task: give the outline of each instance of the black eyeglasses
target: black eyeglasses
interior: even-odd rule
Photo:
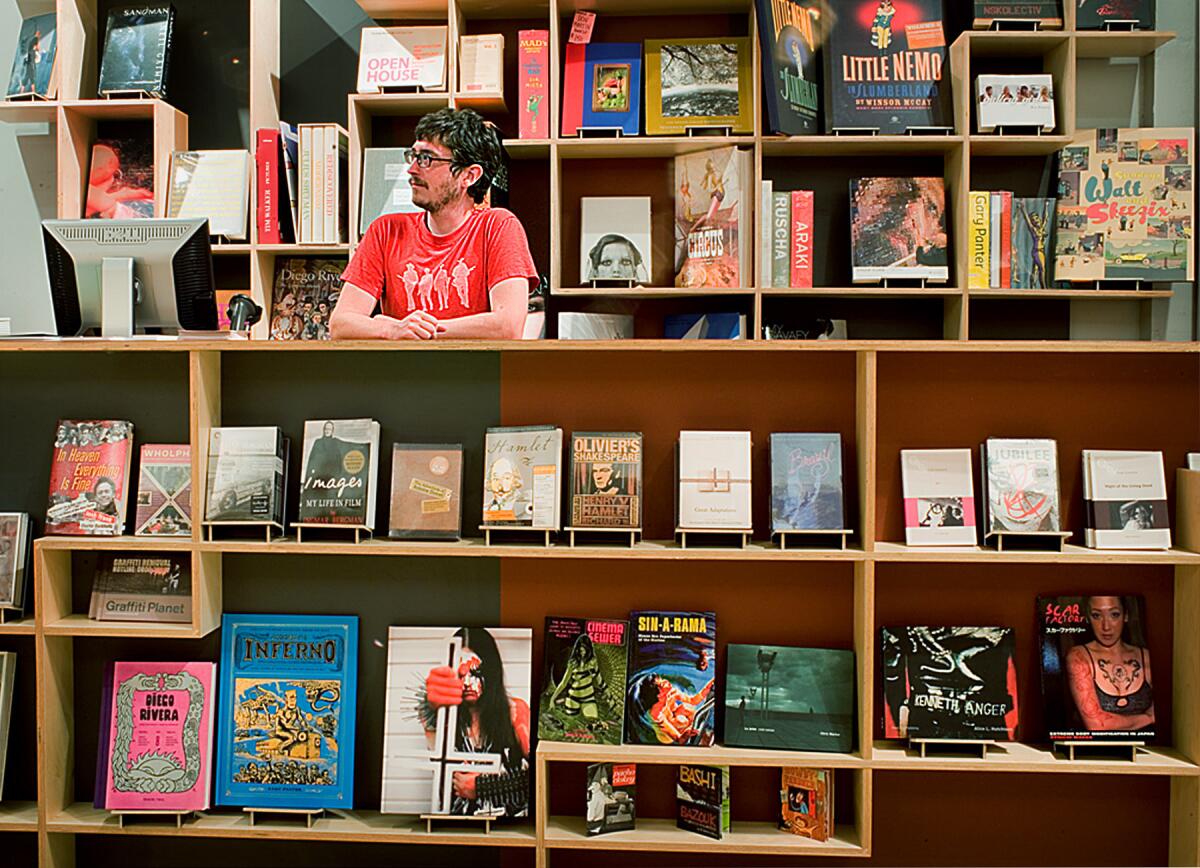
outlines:
[[[455,162],[453,158],[446,158],[435,156],[432,152],[425,150],[418,150],[411,148],[404,150],[404,157],[407,163],[411,164],[415,162],[421,169],[427,169],[431,167],[434,162],[442,162],[451,163]]]

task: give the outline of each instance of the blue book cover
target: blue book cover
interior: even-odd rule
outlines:
[[[770,441],[772,533],[789,530],[840,530],[845,527],[844,520],[841,437],[838,433],[771,433]]]
[[[625,744],[710,746],[714,743],[715,721],[716,615],[712,612],[636,611],[630,615],[631,639],[627,680]]]
[[[1052,280],[1048,265],[1052,255],[1052,232],[1055,210],[1055,198],[1014,198],[1012,207],[1011,244],[1011,288],[1034,289],[1049,288]]]
[[[582,125],[586,127],[621,127],[624,135],[638,135],[640,131],[642,80],[642,48],[640,43],[593,43],[586,46]]]
[[[669,315],[664,318],[664,338],[671,339],[739,339],[745,337],[745,316],[738,313],[720,312],[704,314],[697,313],[687,314]]]
[[[357,616],[225,615],[222,620],[221,688],[217,742],[216,804],[268,808],[352,808],[358,636]]]

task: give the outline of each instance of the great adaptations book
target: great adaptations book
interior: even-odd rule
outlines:
[[[457,539],[461,537],[462,521],[462,488],[463,444],[432,444],[396,443],[393,447],[389,537],[404,539]]]
[[[714,612],[636,611],[630,615],[631,638],[626,697],[625,744],[708,746],[714,744],[715,726],[716,617]]]
[[[586,285],[593,281],[632,281],[638,285],[649,283],[652,273],[651,215],[651,200],[649,196],[616,196],[594,197],[581,197],[580,278],[581,285]]]
[[[487,816],[495,818],[524,817],[530,815],[532,632],[529,628],[464,627],[395,627],[389,627],[388,640],[381,807],[383,813]]]
[[[1047,735],[1051,741],[1104,740],[1130,740],[1153,741],[1157,732],[1150,656],[1147,645],[1144,600],[1138,595],[1097,594],[1037,598],[1039,658]]]
[[[842,467],[841,435],[837,433],[779,433],[770,434],[771,502],[771,533],[793,530],[841,530],[845,527]]]
[[[730,833],[731,827],[729,766],[679,765],[677,772],[676,799],[677,827],[713,838],[719,839]]]
[[[190,555],[143,553],[139,555],[103,552],[98,554],[89,607],[89,618],[102,621],[149,621],[167,623],[190,623],[192,619],[192,592]]]
[[[806,135],[819,133],[821,91],[819,49],[828,25],[821,17],[826,5],[822,0],[756,0],[755,7],[762,56],[763,98],[767,106],[770,132],[785,135]]]
[[[752,527],[751,504],[751,431],[680,431],[677,451],[677,477],[678,481],[677,522],[679,528],[700,530],[711,528],[748,530]]]
[[[484,464],[484,489],[482,518],[484,525],[492,525],[557,530],[560,525],[560,488],[562,453],[562,430],[553,426],[527,426],[523,427],[491,427],[486,430]]]
[[[59,420],[56,429],[50,479],[49,504],[46,516],[45,534],[116,536],[123,533],[128,495],[129,470],[133,448],[133,422],[120,420]]]
[[[205,518],[206,522],[266,522],[283,523],[285,483],[289,442],[277,426],[225,427],[211,429],[209,439]]]
[[[1039,29],[1061,29],[1063,25],[1063,3],[1077,0],[974,0],[974,12],[973,25],[975,29],[990,29],[998,22],[1004,23],[1036,21]]]
[[[359,212],[359,235],[365,235],[371,223],[380,217],[388,214],[405,213],[418,213],[421,209],[413,203],[411,181],[408,171],[409,165],[404,156],[407,148],[368,148],[363,151],[361,202]]]
[[[192,530],[191,503],[191,452],[189,444],[143,444],[140,451],[139,474],[135,521],[135,535],[157,536],[190,537]]]
[[[834,777],[833,770],[791,767],[783,767],[781,771],[781,804],[780,829],[802,837],[825,842],[834,833],[834,801],[833,797]]]
[[[1086,511],[1085,543],[1091,548],[1168,549],[1172,545],[1163,457],[1162,452],[1126,450],[1085,450],[1083,454],[1084,492]]]
[[[726,653],[725,710],[725,746],[790,750],[848,752],[852,749],[854,728],[854,694],[855,662],[854,651],[757,645],[729,644]]]
[[[230,806],[309,809],[353,807],[358,635],[358,616],[224,614],[222,620],[221,697],[217,735],[216,804]]]
[[[645,39],[646,100],[645,113],[647,134],[685,135],[690,127],[728,128],[734,133],[753,133],[751,41],[749,37],[726,36],[714,38]]]
[[[999,127],[1035,127],[1044,132],[1051,132],[1055,127],[1055,106],[1053,78],[1050,74],[1001,75],[989,74],[979,74],[976,79],[976,97],[977,125],[979,132],[992,132]]]
[[[99,77],[98,91],[100,95],[128,92],[142,92],[158,98],[167,97],[171,45],[175,11],[172,5],[155,4],[151,5],[132,5],[111,10],[108,14]]]
[[[430,91],[444,91],[447,83],[446,56],[448,29],[444,24],[435,26],[365,27],[361,30],[356,89],[358,93],[379,93],[385,88],[412,88]]]
[[[752,187],[753,156],[751,151],[730,146],[675,157],[675,286],[681,288],[735,288],[745,286],[751,278],[753,229],[750,199],[747,190]]]
[[[1110,24],[1125,25],[1132,25],[1137,29],[1155,29],[1155,0],[1076,0],[1076,28],[1081,30],[1088,29],[1103,29]]]
[[[937,177],[911,178],[889,177],[850,179],[850,199],[852,280],[856,283],[880,282],[886,279],[922,279],[937,282],[948,281],[948,240],[945,207],[944,179]]]
[[[989,438],[982,446],[983,463],[984,502],[987,510],[985,536],[1000,532],[1015,533],[1057,532],[1062,530],[1056,441],[1049,439],[1021,439]]]
[[[587,790],[586,829],[589,836],[627,830],[635,828],[636,814],[636,765],[631,763],[595,763],[587,766]]]
[[[26,513],[0,512],[0,609],[24,610],[27,579],[32,572],[32,530],[30,524],[30,516]]]
[[[372,419],[306,420],[304,431],[304,449],[299,498],[299,522],[308,524],[357,525],[373,528],[375,523],[375,490],[378,473],[380,424]]]
[[[1018,700],[1013,628],[997,626],[910,626],[882,628],[883,696],[884,738],[911,739],[1014,740],[1018,721]]]
[[[626,621],[547,616],[545,624],[544,666],[538,721],[538,738],[547,741],[560,741],[596,744],[621,744],[624,721],[629,625]]]
[[[1012,211],[1010,239],[1011,255],[1010,279],[1011,289],[1049,289],[1053,278],[1050,269],[1054,254],[1052,241],[1055,212],[1055,198],[1021,198],[1013,197],[1012,202]]]
[[[976,543],[976,522],[970,449],[903,449],[901,453],[901,464],[906,541],[907,545],[972,545]]]
[[[642,487],[643,445],[641,432],[573,432],[570,441],[570,526],[577,528],[640,528],[642,524]]]
[[[49,12],[28,17],[23,20],[18,35],[6,98],[37,97],[45,99],[54,99],[58,88],[56,77],[57,36],[56,13]]]

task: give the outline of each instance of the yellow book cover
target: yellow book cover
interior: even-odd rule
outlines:
[[[680,38],[661,40],[645,39],[646,134],[686,134],[688,127],[731,127],[733,133],[753,133],[751,43],[749,37],[722,37],[718,38]]]
[[[985,191],[969,191],[969,262],[968,289],[989,289],[990,279],[990,246],[989,227],[990,210],[989,193]]]

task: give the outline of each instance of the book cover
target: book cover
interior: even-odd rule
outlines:
[[[1001,288],[1001,221],[1002,197],[1000,192],[989,192],[989,215],[990,221],[989,244],[989,283],[991,288]]]
[[[791,191],[791,252],[789,281],[788,286],[792,288],[813,288],[813,191],[803,190]]]
[[[555,530],[559,529],[562,444],[562,430],[548,426],[490,427],[486,430],[484,464],[485,470],[482,520],[485,525],[511,526]]]
[[[755,9],[758,26],[763,76],[763,98],[767,106],[770,132],[785,135],[807,135],[819,133],[820,90],[818,49],[824,39],[821,28],[823,5],[819,0],[755,0]]]
[[[791,199],[789,191],[773,191],[771,217],[772,228],[771,241],[772,286],[780,288],[788,287],[790,283],[792,232],[791,227]]]
[[[640,528],[642,524],[642,436],[640,432],[574,432],[571,437],[571,479],[570,524],[576,528]]]
[[[947,128],[952,126],[949,64],[947,60],[942,0],[849,0],[839,3],[827,42],[823,48],[825,81],[824,117],[826,134],[839,129],[876,130],[880,134],[902,134],[912,128]]]
[[[968,236],[968,288],[977,289],[985,289],[991,287],[990,272],[990,194],[986,191],[970,191],[968,205],[969,213]]]
[[[734,133],[753,133],[751,41],[749,37],[648,39],[644,40],[646,71],[646,134],[685,135],[689,127],[728,127]]]
[[[283,503],[288,441],[278,427],[218,427],[210,430],[205,521],[283,522]]]
[[[111,810],[193,811],[209,809],[216,665],[209,662],[144,663],[117,661],[113,666],[111,716],[108,730],[105,808]]]
[[[395,443],[393,447],[391,500],[390,504],[389,537],[403,539],[457,539],[461,538],[463,444],[425,444]]]
[[[0,608],[21,610],[25,608],[26,579],[31,572],[32,535],[28,513],[0,512]]]
[[[549,70],[549,30],[520,30],[518,34],[518,48],[517,55],[519,128],[518,135],[519,139],[546,139],[550,137]]]
[[[166,98],[168,82],[170,52],[175,11],[171,5],[153,5],[149,6],[134,6],[110,10],[107,21],[99,77],[98,91],[100,95],[133,91],[140,91],[158,98]]]
[[[781,772],[781,806],[780,829],[799,836],[825,842],[834,832],[833,770],[791,767],[782,767]]]
[[[842,469],[841,435],[836,433],[771,433],[770,438],[771,497],[771,533],[790,530],[842,530],[845,526]]]
[[[648,283],[652,272],[651,215],[651,200],[649,196],[632,196],[594,197],[581,197],[580,284],[586,285],[593,281],[628,280],[640,285]]]
[[[50,12],[23,19],[17,39],[10,79],[6,95],[9,99],[28,96],[38,96],[49,100],[56,96],[58,88],[55,73],[56,68],[57,40],[56,13]]]
[[[389,627],[381,802],[381,813],[521,817],[530,816],[532,632],[529,628],[440,627],[395,627]]]
[[[879,282],[886,279],[923,279],[945,283],[949,278],[944,182],[942,178],[907,178],[875,177],[850,180],[850,199],[852,278],[854,282]]]
[[[715,723],[716,615],[712,612],[637,611],[630,615],[631,639],[626,693],[624,742],[628,744],[707,746],[714,744]]]
[[[1084,450],[1087,527],[1092,530],[1090,545],[1096,548],[1170,549],[1171,535],[1163,458],[1161,451]]]
[[[677,814],[677,827],[719,840],[731,831],[729,785],[729,766],[680,765],[677,772],[676,802]]]
[[[1153,30],[1155,26],[1155,0],[1077,0],[1076,19],[1076,28],[1080,30],[1089,29],[1104,29],[1109,22],[1136,22],[1135,26],[1139,29]]]
[[[735,312],[713,312],[711,313],[693,313],[675,314],[664,317],[663,338],[670,339],[696,340],[703,339],[743,339],[747,337],[746,324],[746,315]]]
[[[169,623],[190,623],[192,619],[192,591],[190,557],[186,555],[157,555],[147,554],[136,556],[99,552],[89,607],[89,618],[101,621],[139,621]]]
[[[45,534],[90,535],[119,535],[124,532],[130,463],[133,447],[133,423],[119,420],[60,420],[56,429],[50,479],[49,502],[45,525]]]
[[[84,218],[115,219],[150,218],[155,217],[153,147],[150,138],[129,137],[118,139],[97,139],[92,146],[84,211]]]
[[[1000,199],[1000,220],[999,225],[1000,247],[1000,280],[999,287],[1004,288],[1011,288],[1011,263],[1012,255],[1011,240],[1013,195],[1011,191],[1002,191],[998,194]]]
[[[725,147],[675,157],[675,286],[681,288],[706,287],[735,288],[743,285],[742,279],[749,276],[742,260],[748,262],[753,232],[747,209],[743,207],[744,189],[752,173],[752,153],[732,147]]]
[[[6,763],[10,724],[13,700],[13,691],[15,680],[15,671],[17,654],[13,652],[0,652],[0,790],[2,790]]]
[[[730,643],[726,652],[725,713],[725,745],[764,749],[850,752],[854,739],[855,656],[852,651]]]
[[[679,527],[702,530],[706,528],[738,528],[751,529],[751,433],[747,431],[680,431],[677,456],[679,491],[677,522]]]
[[[603,340],[632,339],[634,335],[634,316],[626,314],[609,314],[571,311],[561,311],[557,318],[559,340]]]
[[[1057,461],[1057,443],[1051,439],[1012,439],[990,438],[984,444],[984,477],[987,511],[986,533],[1005,532],[1011,533],[1056,532],[1062,530]]]
[[[1049,74],[999,75],[981,74],[976,77],[976,103],[978,132],[991,133],[998,127],[1035,127],[1050,133],[1055,127],[1055,110],[1053,77]]]
[[[636,817],[636,764],[596,763],[587,767],[587,794],[586,827],[588,836],[634,829]]]
[[[1060,29],[1064,26],[1063,15],[1063,0],[974,0],[974,14],[973,25],[975,29],[991,29],[996,21],[1037,21],[1040,29]]]
[[[379,27],[363,27],[360,36],[360,47],[356,89],[358,93],[379,93],[384,88],[410,87],[435,91],[446,90],[446,68],[447,26],[435,26]]]
[[[224,614],[222,618],[221,695],[217,741],[216,804],[268,808],[353,808],[358,637],[357,616],[271,615]]]
[[[477,93],[503,93],[503,69],[504,35],[498,34],[466,35],[460,36],[459,73],[459,91],[466,94]]]
[[[1194,220],[1193,165],[1194,130],[1187,128],[1080,130],[1059,155],[1059,195],[1056,208],[1055,260],[1054,279],[1066,281],[1133,280],[1161,282],[1194,280],[1194,261],[1191,240]]]
[[[210,235],[220,235],[232,240],[247,240],[250,184],[253,159],[249,150],[211,150],[207,151],[178,151],[171,154],[166,216],[170,218],[208,218]]]
[[[299,494],[299,519],[300,523],[362,525],[373,529],[375,522],[375,486],[378,473],[380,426],[377,421],[369,419],[345,420],[305,420],[302,472]]]
[[[638,135],[641,131],[642,49],[640,43],[571,43],[566,46],[563,74],[562,137],[575,137],[580,127],[595,128],[620,128],[623,135]]]
[[[256,198],[256,212],[257,242],[263,244],[283,244],[280,222],[281,195],[285,195],[281,175],[281,141],[280,130],[273,128],[264,128],[256,131],[255,146],[255,159],[257,175]]]
[[[1157,733],[1150,658],[1147,644],[1144,601],[1140,595],[1078,595],[1037,598],[1039,658],[1047,735],[1050,740],[1136,740],[1153,742]]]
[[[283,121],[279,121],[282,166],[280,190],[286,190],[286,199],[281,194],[280,203],[280,213],[285,222],[282,232],[286,244],[296,242],[300,239],[299,182],[298,177],[299,153],[299,134],[296,125]]]
[[[366,148],[363,153],[361,202],[358,229],[360,236],[365,235],[371,223],[383,215],[401,213],[418,213],[421,209],[413,203],[409,166],[404,155],[407,148]]]
[[[970,449],[902,449],[901,454],[902,484],[904,501],[906,544],[911,545],[972,545],[976,543],[976,524]]]
[[[1052,277],[1048,269],[1052,254],[1052,232],[1054,220],[1055,200],[1051,198],[1013,198],[1011,228],[1011,288],[1030,289],[1050,289]]]
[[[1018,721],[1016,670],[1014,660],[1014,633],[1010,627],[933,627],[911,626],[882,629],[884,738],[907,739],[911,738],[1014,740]]]
[[[348,260],[305,257],[289,258],[276,258],[269,336],[273,340],[330,340],[329,320],[342,288],[342,275]]]
[[[759,258],[756,271],[757,286],[761,288],[772,288],[772,241],[773,229],[772,222],[774,182],[769,179],[761,179],[758,207],[758,248]]]
[[[548,741],[617,745],[621,743],[624,720],[629,625],[627,621],[586,619],[563,617],[547,617],[545,621],[544,665],[538,723],[538,739]]]

